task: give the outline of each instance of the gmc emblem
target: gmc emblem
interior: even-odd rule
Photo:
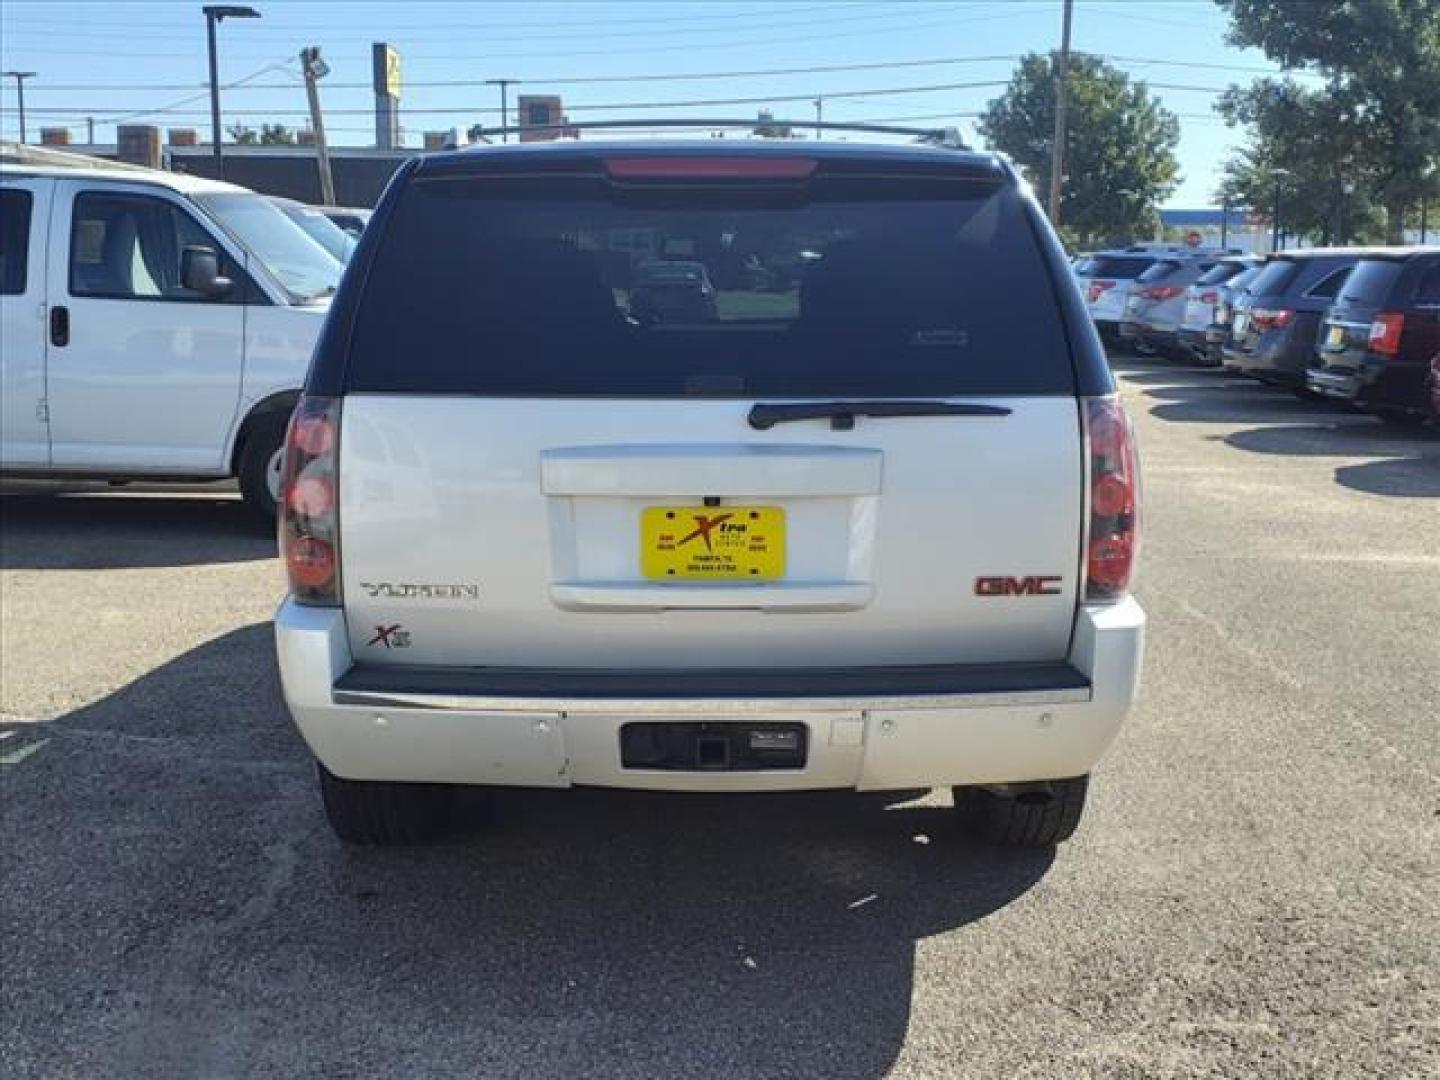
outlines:
[[[1056,595],[1061,592],[1060,584],[1063,579],[1059,576],[1029,576],[1021,577],[997,576],[976,577],[974,590],[976,595],[984,597]]]

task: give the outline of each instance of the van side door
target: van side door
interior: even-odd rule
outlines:
[[[246,280],[238,260],[182,196],[160,186],[69,180],[58,190],[50,264],[51,323],[48,356],[49,408],[53,465],[61,467],[164,474],[224,475],[224,447],[238,407],[244,357]],[[185,287],[181,280],[182,253],[189,246],[209,247],[220,257],[221,273],[234,284],[224,295],[205,295]]]
[[[53,182],[45,178],[6,177],[0,189],[0,465],[11,467],[46,465],[50,459],[45,393],[46,307],[46,242]]]

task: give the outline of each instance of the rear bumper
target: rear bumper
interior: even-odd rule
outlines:
[[[1306,383],[1311,390],[1327,396],[1350,401],[1365,407],[1424,412],[1427,405],[1427,370],[1425,365],[1382,361],[1378,363],[1367,363],[1348,369],[1310,367],[1306,374]]]
[[[1070,657],[1065,663],[991,666],[942,666],[823,672],[672,672],[615,676],[600,672],[553,672],[362,667],[353,664],[341,610],[302,607],[287,599],[275,618],[280,671],[287,705],[310,749],[333,773],[346,778],[553,787],[583,785],[697,791],[762,791],[842,788],[870,790],[1050,779],[1087,774],[1113,741],[1138,687],[1145,616],[1135,600],[1080,610]],[[774,720],[806,725],[809,751],[803,768],[760,771],[664,771],[622,767],[620,727],[648,720],[743,724]]]

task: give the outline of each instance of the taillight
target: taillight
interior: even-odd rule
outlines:
[[[1280,329],[1289,325],[1294,318],[1295,312],[1289,309],[1276,309],[1254,308],[1250,314],[1251,321],[1258,329]]]
[[[1184,287],[1174,286],[1149,286],[1142,290],[1140,294],[1143,299],[1162,301],[1172,299],[1181,295],[1184,291]]]
[[[1140,542],[1139,516],[1140,502],[1138,462],[1132,425],[1117,395],[1083,399],[1085,445],[1089,463],[1089,523],[1086,565],[1086,598],[1091,601],[1117,600],[1129,590],[1139,552]]]
[[[727,155],[683,157],[659,156],[628,158],[606,158],[604,162],[608,174],[612,179],[649,181],[671,179],[696,180],[725,179],[802,180],[812,176],[817,166],[816,159],[805,157],[736,157]]]
[[[340,600],[338,569],[338,449],[340,414],[340,399],[303,397],[293,413],[287,436],[279,525],[280,546],[293,598],[307,605],[337,605]]]
[[[1116,282],[1111,280],[1095,280],[1090,283],[1088,289],[1088,298],[1091,303],[1098,300],[1106,291],[1115,287]]]
[[[1395,312],[1384,312],[1375,316],[1369,331],[1368,347],[1370,351],[1392,357],[1398,355],[1401,335],[1403,331],[1405,317],[1403,313]]]

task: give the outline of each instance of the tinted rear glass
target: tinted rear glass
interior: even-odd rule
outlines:
[[[1094,259],[1090,268],[1085,271],[1088,275],[1101,278],[1132,279],[1138,277],[1153,265],[1156,260],[1150,257],[1128,256],[1099,256]]]
[[[1248,290],[1253,296],[1269,296],[1283,294],[1292,282],[1298,269],[1298,263],[1292,260],[1277,260],[1266,264],[1257,277],[1250,283]]]
[[[1346,302],[1378,307],[1384,304],[1402,269],[1402,265],[1399,261],[1381,259],[1375,260],[1366,259],[1358,262],[1351,272],[1340,293],[1341,299]]]
[[[1225,283],[1238,276],[1246,269],[1245,264],[1221,262],[1212,267],[1197,279],[1196,284],[1201,285],[1213,285]]]
[[[1181,268],[1181,263],[1177,261],[1164,260],[1156,263],[1140,274],[1137,280],[1142,283],[1151,283],[1165,279]]]
[[[16,189],[0,190],[0,295],[20,295],[26,291],[29,232],[32,198],[30,192]]]
[[[405,190],[384,228],[356,318],[345,382],[348,390],[523,396],[751,396],[1023,394],[1073,393],[1074,377],[1053,284],[1019,199],[1004,190],[933,184],[918,198],[892,199],[875,194],[876,183],[811,181],[807,195],[707,190],[618,191],[602,180],[583,178],[465,178],[415,181]]]
[[[1233,290],[1249,290],[1262,271],[1261,267],[1251,265],[1224,284]]]

